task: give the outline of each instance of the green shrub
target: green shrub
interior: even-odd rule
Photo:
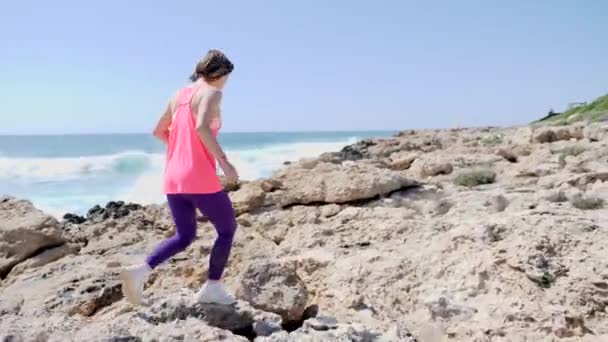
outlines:
[[[599,97],[589,104],[577,106],[570,109],[558,115],[556,115],[546,119],[542,119],[537,122],[543,122],[552,125],[558,125],[567,124],[571,122],[584,120],[588,120],[592,122],[600,121],[608,119],[608,93],[606,95]],[[571,118],[576,116],[574,120]]]
[[[490,134],[492,135],[488,135],[481,137],[481,143],[482,145],[487,147],[491,147],[499,145],[503,142],[503,135],[499,134]]]
[[[470,187],[474,187],[480,185],[486,184],[490,184],[495,182],[496,176],[495,172],[488,170],[475,170],[473,171],[466,172],[457,176],[455,180],[455,184],[462,186]]]

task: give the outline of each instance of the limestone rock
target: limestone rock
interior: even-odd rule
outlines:
[[[148,306],[131,306],[122,298],[116,276],[121,267],[139,262],[167,235],[173,234],[174,226],[167,205],[152,205],[104,219],[107,205],[94,209],[90,219],[63,220],[60,225],[66,244],[81,246],[79,252],[51,261],[66,247],[42,248],[14,267],[10,275],[0,281],[0,336],[19,341],[88,341],[92,335],[102,341],[416,341],[554,341],[608,341],[606,318],[608,291],[608,263],[604,257],[608,227],[608,208],[593,199],[608,199],[608,156],[605,134],[593,139],[592,128],[585,128],[585,139],[579,139],[580,125],[538,128],[483,128],[411,131],[402,136],[357,145],[325,161],[315,158],[293,163],[267,180],[240,183],[244,189],[229,193],[248,212],[242,213],[224,278],[228,290],[250,294],[252,304],[242,301],[231,307],[193,304],[194,291],[207,279],[207,260],[216,234],[211,224],[200,219],[197,238],[191,246],[153,271],[145,286],[144,299]],[[475,172],[461,187],[449,177],[436,177],[425,185],[413,187],[405,176],[417,179],[424,164],[450,163],[458,171],[492,169],[492,178]],[[559,153],[575,143],[586,151],[559,168]],[[391,170],[391,162],[411,154],[419,156],[407,170]],[[533,143],[532,138],[547,128],[554,132],[553,143]],[[510,164],[495,152],[500,148],[514,153],[518,164]],[[484,178],[498,180],[483,187]],[[113,212],[123,207],[114,203]]]
[[[281,332],[267,337],[257,338],[255,342],[315,342],[319,341],[328,342],[346,342],[351,341],[370,342],[374,341],[383,342],[414,342],[418,341],[411,335],[398,335],[394,333],[385,336],[381,333],[369,329],[363,326],[355,324],[340,324],[320,322],[316,318],[311,321],[306,321],[303,327],[291,333]]]
[[[297,167],[288,168],[277,175],[284,185],[285,191],[280,194],[280,205],[284,207],[296,204],[327,203],[347,203],[359,200],[369,199],[381,195],[385,195],[397,190],[414,185],[414,182],[406,178],[403,174],[390,170],[376,167],[368,163],[359,163],[340,165],[321,163],[309,170]]]
[[[409,169],[412,164],[416,158],[416,155],[409,154],[405,155],[398,154],[391,157],[390,167],[392,170],[401,171]]]
[[[604,123],[592,123],[584,128],[584,137],[588,139],[593,142],[601,141],[606,137],[607,137],[608,130],[608,126]]]
[[[260,185],[264,192],[272,192],[281,188],[282,187],[282,183],[280,181],[272,179],[269,179],[261,181]]]
[[[367,158],[368,154],[368,148],[377,144],[376,140],[368,139],[369,140],[364,140],[351,145],[345,146],[340,152],[336,152],[326,153],[320,156],[319,160],[330,163],[339,164],[345,161],[355,161]]]
[[[506,160],[512,163],[516,163],[518,160],[517,156],[512,150],[508,150],[503,148],[504,149],[499,149],[496,154],[502,157]]]
[[[67,255],[75,253],[78,251],[79,247],[75,245],[69,244],[65,244],[60,246],[46,250],[41,253],[34,256],[15,266],[10,273],[11,277],[19,274],[30,268],[40,267],[60,259]]]
[[[62,244],[64,241],[62,237],[59,222],[54,218],[43,213],[34,207],[30,202],[11,198],[0,198],[0,279],[7,275],[13,267],[39,251]]]
[[[534,138],[535,142],[540,143],[549,143],[554,142],[558,140],[558,136],[554,130],[552,129],[545,129],[540,132],[536,134]]]
[[[532,141],[533,136],[533,132],[532,128],[528,127],[522,127],[517,129],[511,137],[510,139],[513,144],[518,145],[526,145],[531,143]]]
[[[248,302],[258,309],[278,314],[282,317],[284,321],[297,321],[301,319],[306,307],[308,299],[308,292],[304,283],[297,274],[293,265],[269,260],[258,260],[247,267],[241,275],[238,288],[236,293],[238,297]]]
[[[421,177],[430,177],[440,175],[450,175],[453,171],[453,166],[449,163],[425,163],[422,168],[421,173]]]
[[[534,141],[538,143],[550,143],[567,140],[574,139],[579,140],[583,138],[583,128],[579,126],[571,126],[573,127],[558,128],[554,128],[548,127],[542,128],[535,132]]]
[[[326,218],[332,217],[338,214],[341,210],[341,209],[340,205],[334,204],[328,204],[330,205],[323,206],[321,210],[321,215]]]
[[[263,205],[265,197],[265,193],[259,183],[255,182],[251,182],[245,184],[240,187],[240,189],[230,194],[231,199],[233,203],[234,209],[237,215],[249,212]]]

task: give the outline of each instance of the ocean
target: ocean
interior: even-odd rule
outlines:
[[[105,134],[99,135],[0,136],[0,195],[9,195],[30,200],[39,208],[58,217],[68,212],[83,214],[92,206],[115,200],[120,200],[145,204],[162,203],[164,199],[161,187],[164,164],[165,146],[149,134]],[[251,180],[269,176],[286,162],[317,156],[325,152],[338,151],[344,146],[365,138],[390,136],[392,132],[301,132],[297,133],[220,133],[220,142],[244,180]]]

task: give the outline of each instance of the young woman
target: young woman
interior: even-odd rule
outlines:
[[[235,181],[239,178],[236,170],[228,160],[217,140],[217,136],[221,125],[220,105],[223,89],[234,66],[223,53],[217,50],[211,50],[199,61],[191,78],[193,83],[178,91],[169,102],[154,131],[154,135],[168,145],[163,187],[176,227],[176,234],[158,245],[144,264],[127,267],[121,274],[123,292],[128,301],[137,304],[141,304],[144,284],[150,271],[162,263],[188,247],[196,237],[196,209],[206,216],[214,226],[218,235],[210,254],[208,279],[196,296],[197,301],[206,303],[231,304],[236,300],[222,287],[220,280],[230,252],[236,227],[236,221],[231,201],[222,186],[216,171],[216,160],[228,179]]]

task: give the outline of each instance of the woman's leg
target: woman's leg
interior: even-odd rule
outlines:
[[[188,247],[194,240],[196,236],[196,210],[188,195],[174,194],[167,195],[168,202],[176,228],[176,233],[172,236],[159,244],[146,260],[151,269],[153,269],[162,263]]]
[[[142,304],[144,285],[150,271],[154,268],[190,245],[196,236],[196,221],[195,217],[196,213],[194,205],[186,195],[168,195],[167,198],[176,226],[176,234],[172,237],[159,244],[148,258],[144,264],[136,265],[125,268],[120,275],[122,282],[122,292],[129,302],[136,304]]]
[[[229,257],[236,228],[236,220],[231,202],[227,194],[223,191],[215,194],[205,194],[197,195],[193,200],[196,207],[200,210],[203,215],[207,216],[216,229],[218,236],[211,251],[209,263],[208,280],[197,294],[197,301],[205,303],[211,303],[229,305],[235,302],[234,297],[227,292],[221,284],[220,280],[226,264]]]
[[[221,279],[225,266],[230,255],[233,239],[237,226],[236,219],[231,200],[226,192],[222,191],[217,193],[196,195],[193,200],[195,205],[210,221],[214,226],[218,235],[211,252],[209,264],[208,279],[212,281],[217,281]]]

